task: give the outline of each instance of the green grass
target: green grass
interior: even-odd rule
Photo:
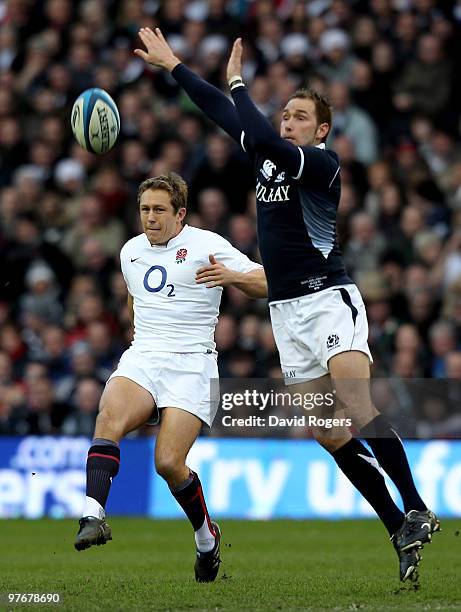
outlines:
[[[28,605],[0,605],[1,610],[73,610],[77,611],[212,610],[409,610],[461,610],[461,537],[455,537],[461,521],[443,521],[443,532],[434,537],[435,542],[424,549],[418,590],[411,584],[401,589],[398,579],[397,557],[378,521],[278,521],[262,522],[220,521],[223,532],[222,565],[217,581],[212,584],[196,584],[193,577],[194,548],[191,530],[188,522],[111,518],[114,540],[105,546],[77,552],[72,548],[77,521],[0,521],[0,592],[61,593],[62,606]]]

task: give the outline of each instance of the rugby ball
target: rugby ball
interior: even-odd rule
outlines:
[[[114,101],[108,93],[98,88],[92,88],[83,92],[76,100],[73,106],[71,116],[71,125],[74,136],[81,146],[92,153],[103,154],[110,150],[114,145],[120,132],[120,117],[118,109]]]

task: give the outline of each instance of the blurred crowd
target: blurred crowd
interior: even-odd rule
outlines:
[[[171,170],[180,173],[190,185],[189,224],[221,233],[251,258],[258,259],[253,172],[241,150],[203,116],[169,74],[149,67],[134,55],[138,28],[160,26],[176,54],[200,75],[226,92],[225,69],[232,39],[241,34],[245,47],[243,76],[259,109],[278,125],[282,104],[300,86],[315,87],[329,96],[334,108],[334,124],[328,144],[341,156],[342,193],[338,216],[338,237],[349,270],[361,290],[367,306],[375,376],[461,378],[461,134],[460,130],[461,2],[426,0],[162,0],[0,0],[0,434],[91,434],[103,385],[131,338],[124,281],[119,268],[118,253],[126,240],[140,232],[136,204],[136,189],[143,179]],[[222,377],[281,377],[266,301],[251,301],[236,289],[225,290],[216,339]],[[114,97],[121,113],[121,135],[112,152],[100,157],[87,153],[72,138],[69,113],[76,96],[93,85],[104,89]],[[452,436],[450,409],[428,402],[414,406],[422,435]]]

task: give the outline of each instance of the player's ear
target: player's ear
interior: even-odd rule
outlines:
[[[184,219],[187,213],[187,209],[185,207],[181,207],[178,211],[177,216],[178,220],[182,222]]]
[[[321,139],[322,140],[327,136],[330,130],[330,125],[327,123],[322,123],[317,127],[316,136],[316,137]]]

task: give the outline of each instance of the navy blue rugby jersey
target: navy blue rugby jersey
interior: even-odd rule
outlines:
[[[335,152],[325,149],[323,144],[316,147],[299,147],[299,171],[296,177],[291,176],[281,163],[276,164],[260,153],[253,154],[254,169],[256,178],[257,222],[259,247],[268,282],[270,302],[295,298],[322,290],[335,285],[353,283],[346,271],[336,235],[336,218],[340,195],[340,170],[338,158]],[[241,141],[245,149],[245,138]]]
[[[252,101],[243,83],[230,91],[234,104],[218,89],[205,81],[181,63],[172,72],[173,76],[205,114],[244,147],[254,164],[256,180],[258,241],[269,288],[269,301],[287,300],[322,290],[335,285],[353,283],[346,272],[336,238],[336,216],[340,195],[340,174],[338,157],[332,150],[325,150],[324,145],[299,147],[281,138],[267,119],[261,114]]]

